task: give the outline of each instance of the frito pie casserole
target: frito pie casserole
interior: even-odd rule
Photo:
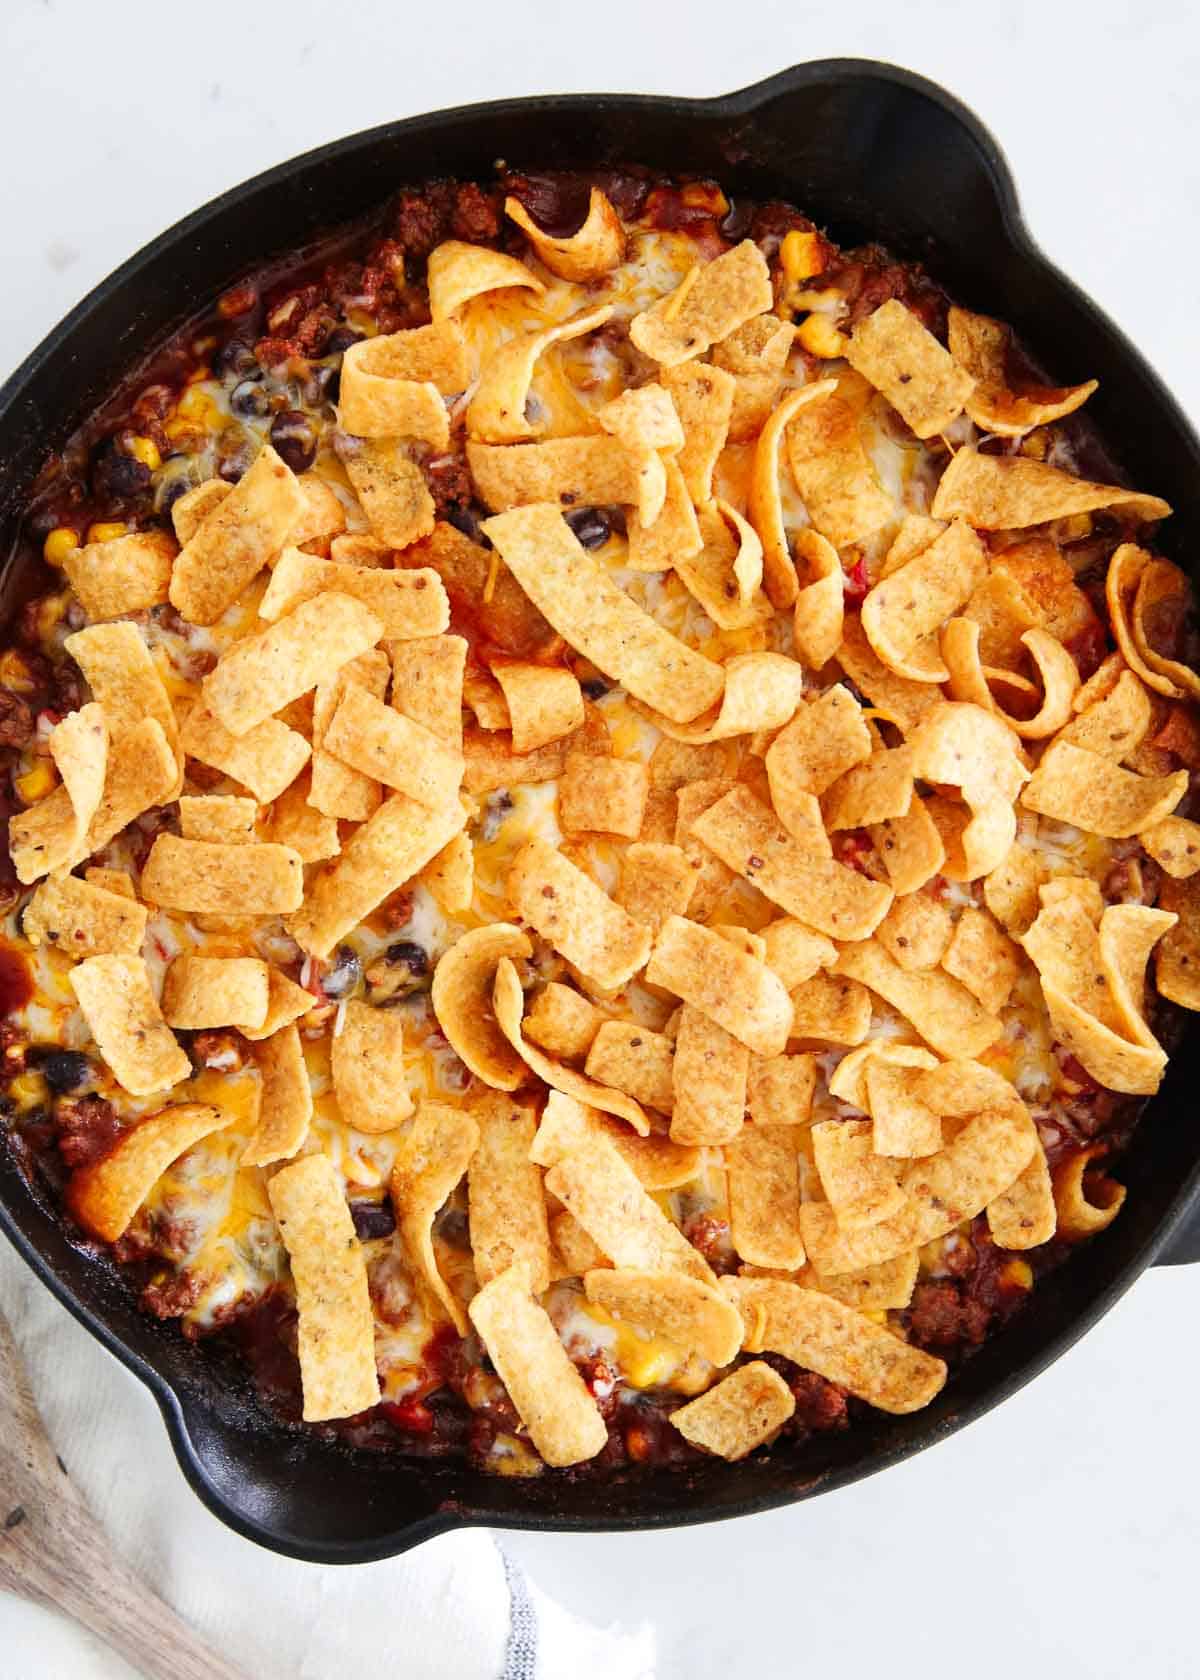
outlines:
[[[844,252],[789,205],[730,202],[715,184],[612,172],[437,183],[401,195],[359,243],[240,285],[155,359],[42,476],[27,524],[48,564],[0,659],[0,734],[11,867],[4,879],[3,1131],[29,1182],[157,1316],[237,1344],[269,1413],[356,1446],[463,1455],[498,1474],[730,1458],[930,1403],[954,1366],[1026,1301],[1041,1275],[1119,1215],[1125,1191],[1108,1170],[1163,1075],[1177,1006],[1200,1009],[1200,827],[1189,815],[1200,742],[1188,582],[1154,547],[1166,502],[1121,485],[1082,409],[1096,382],[1051,387],[1001,322],[952,305],[932,278],[875,246]]]

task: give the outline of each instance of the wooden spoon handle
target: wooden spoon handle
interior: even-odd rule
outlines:
[[[114,1554],[110,1541],[84,1504],[47,1437],[7,1323],[0,1314],[0,1587],[68,1614],[102,1638],[149,1680],[245,1680],[244,1674],[221,1659]]]

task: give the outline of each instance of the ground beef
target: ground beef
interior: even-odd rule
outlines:
[[[456,453],[438,457],[426,467],[425,475],[429,489],[434,501],[436,517],[441,520],[451,520],[453,515],[470,505],[474,498],[474,489],[470,473],[464,458]]]
[[[0,687],[0,746],[21,750],[28,746],[34,736],[35,722],[31,707],[10,689]]]
[[[970,1297],[958,1281],[938,1280],[919,1283],[915,1289],[910,1310],[910,1334],[912,1342],[923,1348],[945,1348],[964,1345],[976,1346],[984,1340],[990,1316],[987,1306],[979,1300]]]
[[[191,1056],[194,1064],[208,1068],[216,1068],[224,1072],[231,1073],[242,1069],[246,1058],[247,1048],[245,1040],[233,1029],[198,1031],[191,1042]]]
[[[498,191],[487,192],[475,183],[467,182],[457,186],[450,230],[455,238],[473,243],[489,243],[498,239],[502,222],[502,208]]]
[[[812,1372],[795,1370],[786,1378],[797,1403],[792,1425],[794,1429],[814,1432],[846,1428],[848,1424],[847,1397],[841,1388]]]
[[[121,1128],[111,1102],[94,1095],[78,1098],[63,1098],[56,1104],[54,1116],[58,1151],[65,1165],[73,1169],[91,1165],[109,1152],[119,1135]]]
[[[201,1286],[198,1279],[185,1272],[153,1281],[141,1291],[140,1304],[143,1310],[160,1319],[178,1318],[194,1307],[201,1293]]]

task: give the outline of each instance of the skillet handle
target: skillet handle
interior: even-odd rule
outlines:
[[[1171,1266],[1192,1263],[1200,1261],[1200,1204],[1187,1209],[1154,1261],[1154,1265]]]

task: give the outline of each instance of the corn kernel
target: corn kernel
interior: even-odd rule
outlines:
[[[209,423],[214,408],[210,395],[193,384],[182,396],[177,406],[177,414],[189,420]]]
[[[823,267],[820,238],[815,232],[793,229],[786,234],[780,246],[780,261],[785,278],[791,285],[809,279],[820,273]]]
[[[1001,1274],[1001,1281],[1008,1287],[1028,1290],[1032,1288],[1034,1279],[1032,1270],[1028,1263],[1020,1259],[1012,1259],[1004,1267]]]
[[[86,539],[89,544],[110,541],[126,534],[128,527],[124,522],[118,521],[102,522],[91,523],[86,534]]]
[[[1083,540],[1091,534],[1093,527],[1093,520],[1090,514],[1082,513],[1064,518],[1057,523],[1058,541],[1066,543]]]
[[[211,379],[211,371],[205,364],[200,364],[188,374],[186,382],[190,387]]]
[[[16,1101],[18,1108],[23,1110],[33,1107],[44,1099],[45,1093],[43,1082],[40,1075],[33,1073],[22,1073],[10,1082],[8,1089],[11,1097]]]
[[[80,546],[79,537],[76,531],[69,527],[58,527],[51,531],[44,541],[43,554],[47,564],[61,566],[66,557]]]
[[[1051,439],[1050,433],[1044,429],[1038,429],[1025,436],[1020,445],[1020,453],[1025,457],[1038,460],[1045,460],[1048,453]]]
[[[127,453],[147,467],[153,473],[161,467],[161,455],[153,440],[147,437],[139,435],[128,440],[126,447]]]
[[[32,804],[42,799],[54,790],[57,784],[56,775],[49,761],[45,760],[37,762],[27,773],[14,778],[13,785],[18,795],[26,805]]]
[[[814,314],[808,317],[798,329],[797,338],[804,349],[811,354],[824,359],[833,359],[844,355],[848,340],[833,324],[827,316]]]

